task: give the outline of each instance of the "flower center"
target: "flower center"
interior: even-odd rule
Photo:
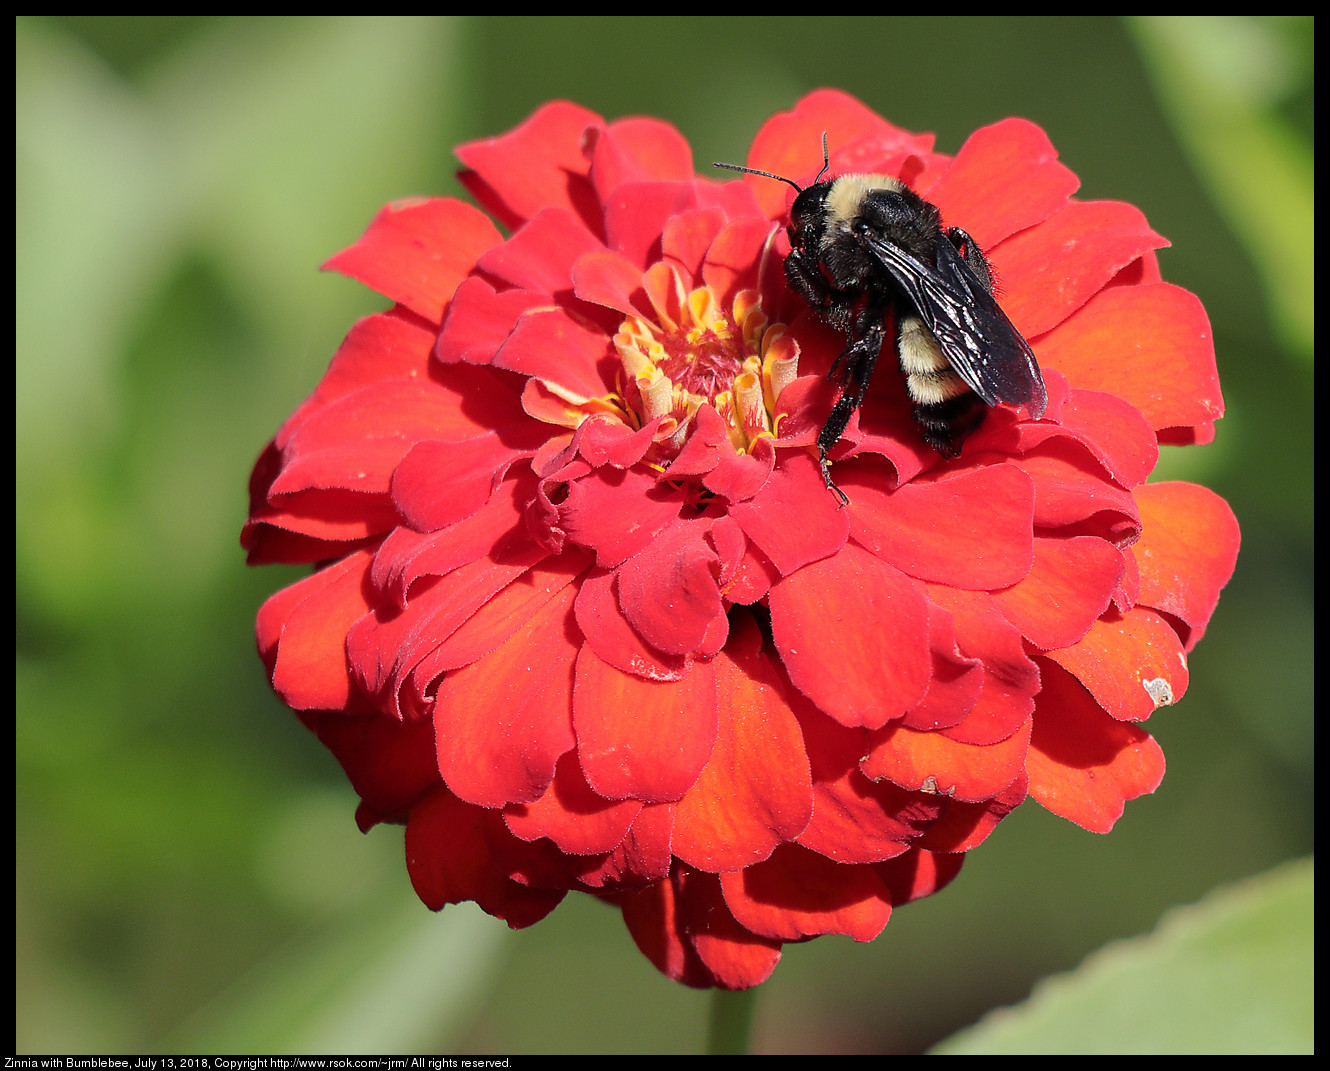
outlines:
[[[629,315],[613,338],[628,378],[625,401],[640,426],[662,417],[656,440],[660,460],[667,460],[681,449],[700,407],[708,404],[722,419],[733,447],[745,453],[759,437],[774,435],[775,402],[784,386],[797,376],[798,348],[781,325],[768,323],[756,291],[738,291],[728,309],[708,286],[689,289],[676,268],[660,262],[646,272],[642,281],[656,316],[651,320]]]

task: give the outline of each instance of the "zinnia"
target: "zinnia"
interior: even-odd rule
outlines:
[[[276,692],[339,758],[360,798],[358,823],[405,822],[407,867],[420,898],[433,909],[469,899],[516,928],[536,923],[572,889],[617,905],[641,950],[668,976],[694,986],[751,987],[771,974],[783,944],[833,932],[871,940],[896,906],[941,889],[1000,820],[1027,797],[1093,831],[1108,831],[1128,800],[1155,789],[1165,769],[1160,749],[1139,723],[1187,689],[1186,652],[1199,640],[1236,558],[1237,525],[1222,499],[1190,483],[1145,484],[1162,443],[1207,441],[1222,407],[1207,317],[1195,296],[1160,281],[1154,250],[1165,244],[1131,205],[1070,199],[1078,184],[1037,126],[1014,118],[976,132],[952,158],[837,91],[820,90],[762,127],[746,162],[807,184],[819,170],[825,131],[833,170],[899,175],[988,252],[1004,309],[1038,353],[1050,400],[1040,421],[996,407],[954,460],[922,445],[900,377],[886,357],[832,459],[846,507],[823,485],[814,439],[836,397],[826,375],[845,342],[788,290],[781,268],[790,188],[763,178],[697,177],[687,143],[663,121],[605,119],[567,102],[547,104],[510,134],[460,147],[464,183],[488,214],[452,198],[402,202],[382,210],[360,241],[328,263],[395,302],[353,327],[316,390],[279,431],[256,465],[244,542],[252,562],[311,562],[313,574],[270,598],[258,614],[257,639]]]

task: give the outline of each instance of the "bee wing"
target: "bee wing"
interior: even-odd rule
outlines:
[[[1001,403],[1026,406],[1034,419],[1042,416],[1047,404],[1046,389],[1033,351],[989,291],[948,241],[940,241],[936,267],[928,266],[897,245],[877,236],[864,236],[868,248],[902,288],[937,341],[952,368],[971,389],[989,405]]]

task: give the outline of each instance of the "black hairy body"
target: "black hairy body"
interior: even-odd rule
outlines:
[[[784,264],[788,283],[820,319],[845,334],[848,343],[830,371],[841,392],[816,440],[826,485],[845,500],[830,478],[828,457],[862,400],[884,345],[893,338],[922,439],[944,457],[958,454],[966,437],[982,424],[988,407],[1003,403],[1025,407],[1034,419],[1043,415],[1047,394],[1033,351],[993,297],[993,276],[979,245],[958,227],[943,228],[938,209],[890,175],[852,174],[802,187],[780,176],[731,165],[718,165],[785,181],[799,191],[791,208],[788,231],[792,249]]]

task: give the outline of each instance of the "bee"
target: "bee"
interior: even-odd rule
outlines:
[[[1033,351],[996,301],[992,271],[976,242],[960,227],[942,227],[939,210],[896,178],[877,174],[848,174],[822,181],[830,163],[824,134],[824,165],[810,186],[802,187],[787,177],[720,162],[716,166],[786,182],[796,190],[787,230],[792,248],[784,264],[787,281],[820,319],[845,334],[848,343],[829,372],[841,392],[818,436],[819,460],[827,487],[845,504],[849,500],[831,480],[828,457],[863,398],[885,340],[893,328],[898,356],[922,439],[944,457],[956,457],[965,439],[983,423],[988,407],[1002,403],[1026,407],[1032,419],[1042,417],[1047,403],[1046,389]]]

